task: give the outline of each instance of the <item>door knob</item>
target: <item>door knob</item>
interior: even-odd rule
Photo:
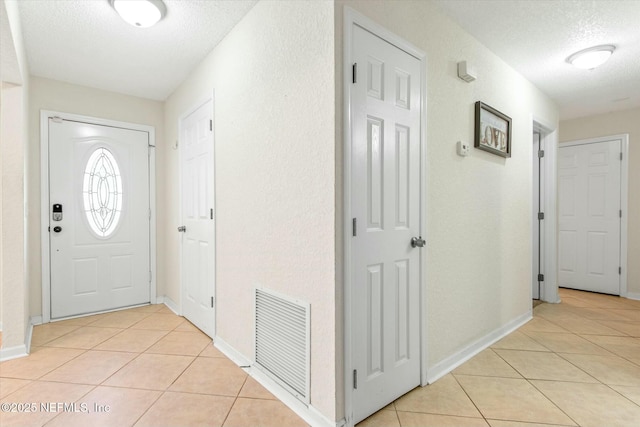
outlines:
[[[421,236],[417,237],[413,237],[411,240],[411,245],[413,248],[420,247],[420,248],[424,247],[424,246],[426,242]]]
[[[58,233],[62,231],[62,228],[59,226],[55,226],[53,229],[54,232]]]
[[[179,226],[178,229],[179,232],[186,232],[186,226]]]

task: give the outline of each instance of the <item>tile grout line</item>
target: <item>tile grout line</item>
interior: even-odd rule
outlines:
[[[464,387],[459,381],[457,377],[452,372],[452,376],[458,385],[462,390],[474,406],[485,422],[487,424],[490,426],[490,424],[487,419],[485,415],[480,409],[475,402],[468,393],[466,389]]]

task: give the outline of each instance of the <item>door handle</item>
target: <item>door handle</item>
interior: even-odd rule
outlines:
[[[180,226],[176,229],[178,229],[178,232],[186,232],[186,226]]]
[[[54,232],[59,233],[63,230],[62,229],[60,226],[55,226],[53,229]]]
[[[418,237],[413,237],[411,240],[411,246],[414,248],[419,247],[421,248],[425,246],[426,241],[420,236]]]

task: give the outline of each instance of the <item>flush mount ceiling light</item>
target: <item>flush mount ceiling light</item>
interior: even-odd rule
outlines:
[[[578,68],[585,69],[593,69],[601,65],[609,59],[616,47],[612,45],[601,45],[578,51],[567,58],[567,62],[570,63]]]
[[[126,22],[134,26],[144,28],[152,26],[161,20],[166,14],[166,7],[161,0],[110,0],[111,5]]]

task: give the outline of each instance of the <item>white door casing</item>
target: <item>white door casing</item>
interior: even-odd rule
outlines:
[[[533,180],[534,184],[533,195],[533,204],[534,210],[533,214],[534,232],[532,237],[533,243],[532,293],[532,299],[542,299],[541,293],[542,281],[540,275],[544,275],[545,269],[544,261],[545,237],[544,226],[545,228],[545,219],[540,216],[545,214],[544,203],[545,199],[544,194],[544,190],[545,164],[543,155],[545,146],[540,131],[534,130],[533,137]]]
[[[557,208],[557,135],[557,125],[542,118],[532,116],[533,142],[533,157],[532,202],[531,206],[532,222],[531,234],[532,240],[532,273],[531,277],[532,297],[538,296],[540,300],[553,303],[559,302],[557,280]],[[538,264],[540,264],[540,273],[544,275],[544,281],[538,283]],[[539,168],[538,164],[540,147],[543,151]],[[538,216],[539,212],[544,214],[544,219],[539,221]]]
[[[210,337],[214,337],[215,329],[215,260],[214,151],[213,112],[213,97],[188,113],[180,119],[181,214],[182,224],[185,228],[182,234],[181,268],[182,294],[182,314]]]
[[[621,139],[611,138],[588,142],[563,144],[559,147],[558,174],[559,224],[558,280],[559,286],[617,295],[625,294],[626,289],[622,288],[623,249],[622,244],[622,215],[627,214],[623,212],[622,193],[622,170],[623,144]]]
[[[350,63],[356,76],[345,89],[349,91],[350,131],[347,142],[345,163],[349,174],[346,200],[350,233],[345,235],[347,250],[346,281],[347,351],[347,407],[349,424],[358,422],[421,383],[422,344],[421,339],[421,249],[411,247],[411,239],[421,234],[422,131],[423,97],[422,60],[390,43],[387,32],[384,39],[353,22],[350,32]]]
[[[49,192],[45,206],[49,248],[50,262],[50,317],[54,319],[121,308],[150,302],[151,296],[150,214],[151,210],[149,162],[150,134],[145,131],[59,118],[48,118],[48,183]]]

